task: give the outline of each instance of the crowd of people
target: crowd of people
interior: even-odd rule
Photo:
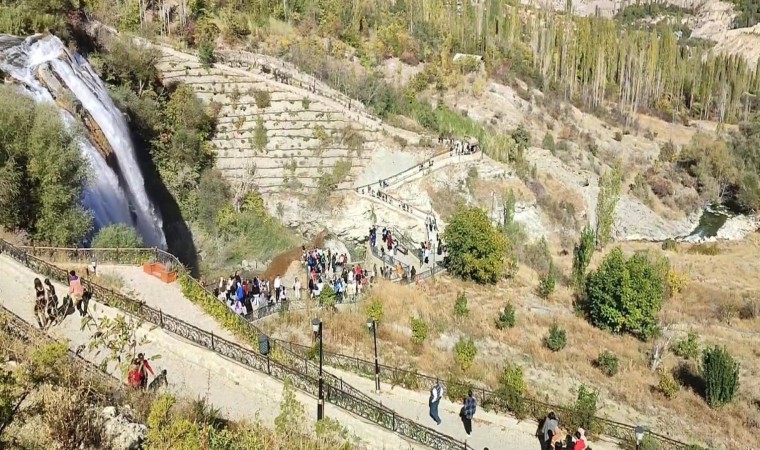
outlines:
[[[246,315],[263,306],[271,306],[288,301],[288,290],[279,273],[272,281],[257,277],[244,280],[237,272],[227,279],[221,276],[218,286],[214,288],[213,293],[219,300],[227,302],[238,314]],[[300,288],[295,292],[298,297]]]
[[[310,298],[319,298],[325,286],[329,284],[336,295],[336,302],[340,303],[347,302],[353,302],[361,293],[365,286],[374,280],[374,271],[365,270],[358,264],[349,264],[349,259],[346,253],[339,254],[328,249],[315,248],[308,250],[302,245],[302,263],[309,275],[308,280],[308,290]]]

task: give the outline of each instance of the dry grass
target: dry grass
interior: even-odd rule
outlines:
[[[736,315],[728,327],[718,312],[723,305],[730,304],[740,308],[760,287],[756,274],[760,268],[760,236],[754,235],[742,243],[719,243],[720,252],[714,256],[692,254],[683,249],[667,253],[674,268],[691,280],[685,290],[665,304],[661,315],[674,335],[682,336],[692,329],[697,332],[703,345],[726,345],[742,364],[740,396],[735,403],[718,411],[709,409],[699,394],[683,388],[674,400],[668,400],[656,390],[658,375],[649,370],[648,360],[652,345],[627,336],[615,336],[593,327],[572,313],[572,298],[569,290],[561,287],[547,303],[535,297],[536,273],[522,266],[515,279],[492,287],[477,286],[442,277],[416,288],[382,283],[373,292],[384,304],[384,315],[379,334],[381,359],[385,364],[413,367],[431,375],[445,375],[454,369],[453,346],[462,334],[473,337],[479,349],[475,363],[466,376],[485,385],[495,386],[504,360],[519,362],[525,369],[530,388],[534,395],[551,398],[553,403],[567,403],[574,398],[573,390],[583,383],[599,390],[603,400],[600,414],[629,423],[646,423],[659,432],[671,430],[681,439],[688,440],[689,436],[705,436],[709,445],[725,444],[727,448],[744,449],[753,438],[750,432],[757,424],[757,408],[751,403],[760,399],[760,347],[760,318],[743,319]],[[366,302],[356,310],[325,318],[326,347],[371,360],[372,342],[364,325],[366,317]],[[282,319],[270,321],[267,326],[276,334],[309,342],[308,314],[301,314],[296,323]],[[543,347],[542,339],[554,320],[568,332],[568,346],[555,354]],[[595,358],[606,349],[620,358],[620,371],[614,378],[607,377],[592,364]],[[421,317],[428,323],[430,329],[426,343],[419,347],[410,343],[410,316]],[[516,328],[500,331],[493,323],[508,300],[516,306]],[[464,291],[469,299],[470,316],[460,320],[454,318],[454,302],[459,291]],[[659,251],[659,244],[629,243],[622,246],[626,253],[641,250]],[[554,258],[559,267],[567,273],[572,260],[567,256]],[[679,359],[671,354],[662,362],[667,371],[676,366]],[[597,253],[591,266],[596,266],[603,256]]]

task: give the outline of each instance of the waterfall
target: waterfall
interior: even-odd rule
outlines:
[[[22,84],[36,100],[53,102],[65,93],[57,90],[68,90],[97,125],[112,151],[113,160],[111,167],[93,142],[93,136],[80,139],[80,149],[90,165],[92,175],[86,187],[83,202],[94,213],[96,228],[115,223],[125,223],[136,228],[147,245],[167,248],[160,215],[148,197],[145,187],[145,182],[136,159],[135,150],[127,123],[121,111],[114,105],[105,86],[84,58],[77,54],[71,54],[57,37],[36,35],[23,40],[13,37],[0,35],[0,69]],[[67,124],[72,125],[76,119],[65,109],[59,108]],[[39,80],[46,71],[54,76],[44,84]]]

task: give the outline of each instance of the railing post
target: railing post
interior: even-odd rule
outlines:
[[[163,316],[162,311],[163,310],[159,309],[160,321],[160,327],[163,328],[164,326]]]
[[[212,350],[215,350],[214,333],[212,332],[211,332],[211,346]]]
[[[396,415],[395,411],[396,410],[392,411],[392,429],[395,433],[396,429]]]

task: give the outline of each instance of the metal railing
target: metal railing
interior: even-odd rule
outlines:
[[[272,357],[262,355],[203,330],[134,299],[99,285],[86,278],[82,278],[82,284],[98,302],[121,310],[225,357],[280,380],[291,379],[295,387],[314,396],[318,393],[315,365],[305,357],[291,350],[281,341],[273,339]],[[336,377],[329,375],[323,370],[326,401],[371,421],[391,431],[436,449],[472,449],[466,442],[462,442],[417,423],[378,403]],[[104,262],[104,255],[116,255],[138,261],[153,260],[166,264],[171,263],[182,275],[181,283],[189,283],[189,288],[209,297],[204,300],[219,303],[217,299],[196,280],[190,276],[174,256],[159,249],[104,249],[58,249],[39,247],[27,247],[36,251],[53,252],[53,259],[68,255],[76,261],[91,261],[95,255],[99,255],[98,261]],[[69,281],[68,271],[34,256],[4,240],[0,240],[0,251],[39,274],[65,284]],[[255,326],[225,307],[239,321],[235,323],[235,331],[241,332],[255,343],[260,331]]]

